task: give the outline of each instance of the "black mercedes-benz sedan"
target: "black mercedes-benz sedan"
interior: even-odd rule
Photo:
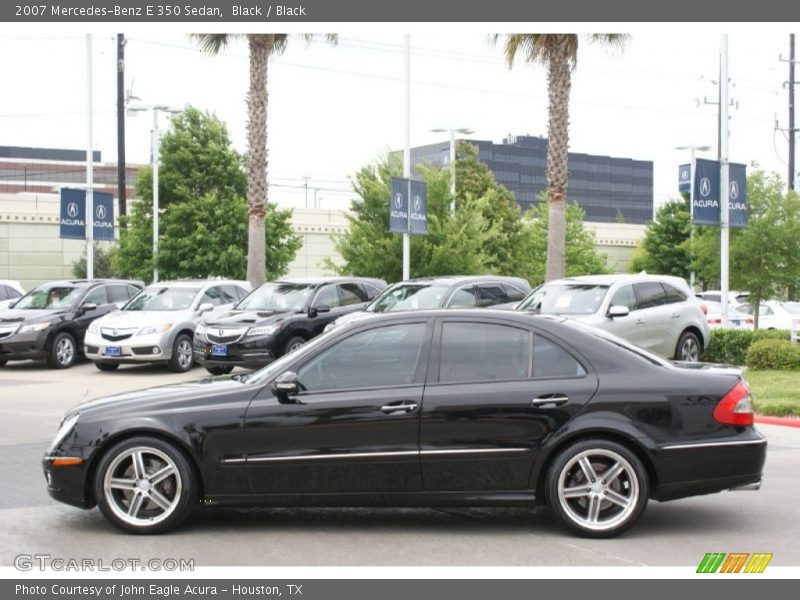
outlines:
[[[560,318],[490,310],[438,310],[376,315],[322,335],[254,374],[149,389],[90,401],[69,411],[42,463],[51,497],[85,509],[98,505],[109,521],[128,533],[160,533],[176,528],[197,505],[370,506],[548,505],[557,518],[579,535],[610,538],[634,524],[650,499],[662,501],[732,489],[756,489],[761,483],[767,441],[753,426],[752,403],[747,385],[734,371],[680,367],[604,332]]]
[[[231,372],[235,366],[258,368],[295,349],[323,332],[325,326],[339,317],[362,309],[386,287],[386,282],[378,279],[351,277],[321,277],[317,278],[295,278],[265,283],[252,292],[230,311],[211,321],[199,323],[194,336],[194,359],[214,375],[223,375]]]

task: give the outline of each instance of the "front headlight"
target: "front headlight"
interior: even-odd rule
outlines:
[[[155,334],[167,331],[172,327],[172,323],[168,323],[160,326],[155,326],[147,327],[140,329],[137,333],[138,336]]]
[[[100,332],[100,327],[97,323],[97,321],[94,321],[89,325],[88,330],[89,332],[95,334],[99,334]]]
[[[80,413],[76,413],[63,421],[50,447],[51,451],[57,448],[71,431],[78,421],[79,419]]]
[[[274,334],[278,330],[280,326],[278,325],[269,325],[267,326],[262,326],[250,328],[247,333],[247,337],[262,336],[266,336]]]
[[[28,325],[24,325],[19,328],[18,333],[23,333],[37,331],[43,331],[47,329],[51,324],[50,322],[43,322],[45,323],[40,323]]]

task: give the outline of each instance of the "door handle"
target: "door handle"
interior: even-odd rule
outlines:
[[[535,407],[558,406],[567,403],[569,399],[567,395],[558,393],[547,394],[533,398],[532,405]]]
[[[645,323],[646,322],[642,319],[638,319],[635,323],[637,324],[635,325],[644,325]]]
[[[418,403],[413,401],[401,401],[403,402],[392,403],[385,405],[380,408],[380,411],[386,414],[394,414],[399,412],[408,413],[414,411],[418,407]]]
[[[680,314],[678,313],[673,313],[671,316],[671,318],[675,319],[680,317]]]

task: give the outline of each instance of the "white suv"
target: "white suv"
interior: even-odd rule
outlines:
[[[578,320],[605,330],[666,358],[697,362],[710,340],[710,330],[700,302],[692,293],[685,280],[678,277],[653,275],[622,275],[618,274],[574,277],[551,281],[535,289],[517,306],[516,310],[533,310],[546,314],[554,314]]]
[[[18,281],[4,280],[0,280],[0,311],[9,308],[18,299],[26,293]]]

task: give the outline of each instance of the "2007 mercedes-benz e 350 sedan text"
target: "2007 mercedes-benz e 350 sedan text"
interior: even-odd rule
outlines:
[[[178,526],[196,505],[365,506],[547,505],[564,524],[582,536],[607,537],[623,532],[641,515],[649,499],[662,501],[732,489],[758,488],[766,453],[766,440],[753,426],[752,402],[747,387],[737,374],[723,370],[682,368],[600,330],[560,318],[487,309],[481,310],[439,310],[377,315],[322,335],[252,375],[149,389],[88,402],[68,412],[43,462],[49,492],[55,499],[87,509],[98,505],[108,520],[127,533],[160,533]]]

